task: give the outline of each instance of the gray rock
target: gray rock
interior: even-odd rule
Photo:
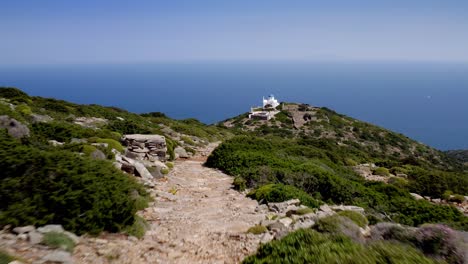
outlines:
[[[47,115],[33,114],[31,114],[32,122],[33,123],[46,123],[54,120],[53,119],[53,118]]]
[[[263,233],[260,238],[260,242],[263,244],[267,243],[274,239],[273,235],[272,235],[268,232],[264,233]]]
[[[267,229],[271,231],[276,232],[283,230],[287,230],[287,227],[283,224],[280,222],[275,222],[267,226]]]
[[[257,206],[255,210],[255,212],[267,212],[268,210],[268,206],[265,204],[261,204]]]
[[[35,227],[31,225],[27,225],[29,226],[17,227],[16,226],[13,230],[14,233],[19,234],[28,233],[34,231],[35,231]]]
[[[48,143],[55,147],[62,146],[65,144],[62,142],[60,142],[56,140],[49,140]]]
[[[122,168],[122,163],[117,162],[113,162],[113,164],[116,169],[121,170]]]
[[[286,227],[289,227],[293,222],[293,220],[291,218],[287,217],[283,218],[282,218],[277,221],[281,223]]]
[[[91,153],[90,156],[92,159],[99,160],[105,160],[106,158],[106,156],[101,150],[97,149]]]
[[[41,227],[38,228],[37,231],[44,234],[45,233],[54,232],[63,233],[65,231],[61,225],[60,225],[50,224],[52,225],[48,225]]]
[[[178,155],[179,158],[189,158],[189,156],[186,150],[182,147],[179,146],[174,149],[175,154]]]
[[[107,143],[92,143],[91,145],[98,147],[108,148],[109,144]]]
[[[320,210],[323,212],[333,212],[333,211],[327,204],[323,204],[325,205],[320,206]]]
[[[160,179],[164,177],[164,176],[161,172],[161,168],[157,167],[153,167],[153,168],[150,173],[151,173],[152,177],[158,179]]]
[[[309,228],[315,225],[315,221],[314,221],[310,219],[306,219],[303,221],[298,221],[295,223],[293,225],[292,229],[295,230],[303,228],[304,229]]]
[[[22,233],[24,234],[20,234],[16,237],[20,240],[27,240],[28,238],[28,234],[26,233]]]
[[[268,203],[268,207],[270,210],[271,211],[279,213],[285,213],[289,210],[296,210],[300,208],[296,207],[300,204],[300,201],[297,199],[292,199],[294,200],[289,200],[284,202],[278,203]]]
[[[29,238],[29,242],[32,244],[40,244],[43,240],[43,234],[40,233],[36,231],[35,231],[28,233]]]
[[[10,116],[3,115],[1,116],[0,117],[0,128],[7,129],[9,134],[13,137],[18,139],[21,138],[29,136],[30,132],[28,127],[15,119],[8,117]]]
[[[152,175],[145,166],[141,163],[137,161],[135,161],[133,165],[134,165],[135,169],[138,173],[138,175],[144,179],[153,179],[153,177]]]
[[[72,138],[70,142],[70,143],[75,144],[81,144],[89,142],[86,140],[88,139],[84,139]]]
[[[10,264],[26,264],[22,262],[17,260],[14,260],[14,261],[7,263]]]
[[[74,262],[73,261],[70,253],[68,252],[56,250],[46,255],[42,258],[40,263],[47,263],[51,262],[54,263],[71,264]]]
[[[411,196],[417,200],[423,200],[424,198],[424,197],[418,194],[414,193],[410,193]]]
[[[334,211],[338,212],[343,211],[352,211],[357,212],[363,214],[364,214],[365,211],[364,208],[356,206],[350,206],[340,205],[336,205],[334,206],[330,206],[328,207]]]

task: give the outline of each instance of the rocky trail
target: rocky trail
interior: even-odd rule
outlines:
[[[74,263],[92,263],[96,264],[105,263],[238,263],[246,256],[254,253],[260,243],[260,237],[245,232],[250,228],[265,218],[265,213],[256,212],[258,203],[231,188],[233,178],[216,170],[203,167],[204,158],[200,156],[190,160],[176,161],[174,169],[163,180],[154,180],[155,187],[149,190],[155,201],[140,214],[149,224],[149,228],[144,237],[140,240],[122,235],[107,234],[97,238],[86,238],[76,247],[73,255]],[[216,146],[211,144],[202,156],[206,156]]]

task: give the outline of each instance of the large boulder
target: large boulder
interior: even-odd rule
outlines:
[[[32,122],[33,123],[46,123],[54,120],[53,119],[53,118],[47,115],[33,114],[31,114]]]
[[[7,129],[9,134],[13,137],[17,138],[21,138],[29,136],[30,132],[29,128],[25,125],[15,119],[11,118],[10,117],[6,115],[2,115],[1,117],[0,115],[0,128],[3,129]]]
[[[135,161],[133,165],[134,165],[135,169],[139,175],[141,177],[148,180],[153,178],[153,176],[148,170],[141,162]]]
[[[105,160],[106,158],[106,156],[101,150],[97,149],[93,151],[90,155],[92,159],[101,160]]]
[[[174,149],[174,151],[175,155],[179,158],[189,158],[189,156],[186,150],[182,147],[179,146]]]

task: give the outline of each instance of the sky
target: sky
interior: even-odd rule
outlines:
[[[82,0],[78,1],[56,0],[1,0],[0,5],[0,64],[62,64],[85,63],[121,63],[203,61],[274,61],[278,60],[323,61],[419,61],[468,62],[468,1],[448,0],[316,0],[237,0],[233,1],[211,0],[163,0],[128,1],[112,0]]]

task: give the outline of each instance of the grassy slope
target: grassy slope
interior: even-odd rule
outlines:
[[[147,195],[143,188],[133,178],[116,170],[111,162],[113,158],[111,148],[119,150],[123,149],[119,142],[122,135],[129,133],[152,133],[166,135],[169,152],[173,158],[173,150],[178,144],[190,151],[203,144],[228,137],[232,134],[224,129],[203,124],[194,119],[182,120],[173,120],[160,113],[150,113],[142,115],[134,114],[118,108],[93,105],[81,105],[55,99],[30,96],[16,88],[0,88],[0,115],[6,115],[16,119],[30,128],[30,136],[21,140],[14,139],[0,130],[0,171],[0,200],[6,202],[0,204],[0,227],[9,224],[17,225],[59,223],[69,230],[79,233],[123,230],[138,221],[133,214],[147,204]],[[75,123],[77,117],[100,118],[107,120],[88,128]],[[93,160],[89,155],[99,149],[106,155],[107,160]],[[47,122],[34,122],[34,115],[48,116],[52,119]],[[64,146],[52,146],[48,140],[63,142]],[[108,148],[90,145],[95,142],[109,144]],[[88,142],[72,143],[72,139],[82,139]]]

